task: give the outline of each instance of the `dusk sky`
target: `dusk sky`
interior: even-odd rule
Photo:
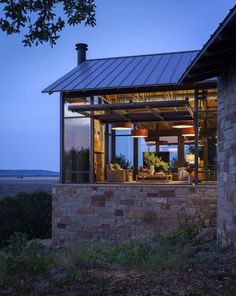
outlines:
[[[87,58],[94,58],[155,53],[200,49],[235,4],[234,0],[179,0],[121,0],[117,1],[111,0],[96,0],[97,8],[96,13],[97,25],[94,29],[82,25],[75,27],[68,27],[61,33],[61,37],[54,49],[47,45],[29,48],[24,48],[21,42],[23,36],[18,35],[6,36],[1,31],[0,35],[1,41],[0,49],[1,77],[0,138],[0,169],[45,169],[59,171],[59,94],[47,95],[40,92],[47,86],[76,66],[76,57],[75,44],[81,42],[88,44]]]

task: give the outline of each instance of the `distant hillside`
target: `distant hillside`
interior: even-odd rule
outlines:
[[[0,177],[57,177],[59,176],[59,172],[55,172],[46,170],[0,170]]]

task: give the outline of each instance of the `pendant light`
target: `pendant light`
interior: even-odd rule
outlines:
[[[133,129],[131,132],[131,136],[134,138],[144,138],[148,137],[148,130],[143,128],[139,129]]]
[[[193,121],[179,121],[172,125],[172,128],[181,128],[179,129],[188,128],[192,128],[193,126]]]
[[[194,128],[185,128],[183,129],[182,130],[182,136],[188,137],[192,137],[195,136]]]
[[[119,123],[116,123],[112,124],[112,130],[131,130],[132,128],[132,123],[130,122],[123,122]]]

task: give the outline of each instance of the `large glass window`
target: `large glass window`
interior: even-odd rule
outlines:
[[[68,111],[69,102],[65,102],[64,107],[64,151],[63,160],[64,174],[63,178],[65,183],[84,183],[89,182],[90,160],[90,118],[83,116],[82,117],[79,113],[75,113]],[[88,102],[77,102],[81,104]]]
[[[217,138],[217,98],[209,93],[207,95],[199,100],[199,181],[205,182],[209,182],[216,181],[216,168],[217,156],[216,152]]]
[[[122,131],[117,130],[116,133],[116,162],[118,162],[121,166],[121,167],[125,169],[129,169],[133,168],[133,139],[130,134],[130,131],[120,130]]]

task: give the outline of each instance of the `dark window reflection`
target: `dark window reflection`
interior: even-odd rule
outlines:
[[[89,149],[90,143],[89,139],[90,129],[90,119],[81,117],[82,118],[66,118],[65,122],[64,149],[64,162],[65,174],[64,178],[66,183],[82,183],[89,182]]]

